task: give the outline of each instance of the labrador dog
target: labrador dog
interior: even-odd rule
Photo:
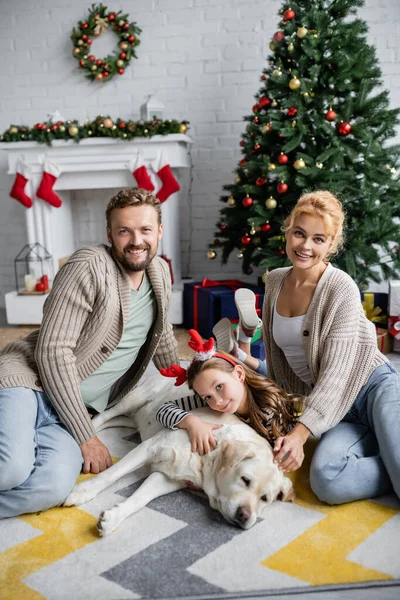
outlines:
[[[91,479],[76,485],[65,501],[64,506],[80,505],[94,498],[103,490],[123,476],[146,465],[150,467],[151,473],[139,488],[127,500],[101,513],[97,526],[100,535],[105,536],[112,532],[128,517],[147,505],[153,499],[185,487],[203,490],[208,497],[210,506],[220,512],[228,522],[246,529],[251,528],[266,507],[277,499],[293,502],[295,495],[291,481],[273,462],[273,452],[268,442],[234,415],[218,413],[207,408],[200,408],[193,411],[203,420],[222,425],[213,432],[218,443],[216,449],[203,456],[192,452],[188,431],[179,429],[174,431],[163,428],[154,418],[157,408],[163,403],[177,398],[177,389],[169,379],[157,375],[146,378],[118,404],[93,419],[96,431],[112,426],[129,426],[138,430],[143,441],[109,469]],[[185,395],[192,394],[185,385],[178,389]]]

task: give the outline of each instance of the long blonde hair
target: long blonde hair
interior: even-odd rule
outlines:
[[[338,253],[344,242],[344,235],[343,231],[345,216],[344,210],[342,204],[339,199],[330,192],[325,190],[319,190],[312,192],[303,194],[298,201],[286,219],[281,229],[286,232],[293,228],[296,218],[304,214],[316,217],[321,217],[324,222],[331,240],[331,245],[326,258],[327,259]]]
[[[244,384],[246,389],[249,409],[249,418],[250,424],[258,433],[269,441],[273,441],[278,437],[286,435],[294,425],[303,408],[303,399],[287,393],[279,387],[270,379],[256,373],[240,361],[230,355],[226,354],[229,360],[243,367],[245,374]],[[230,373],[234,371],[235,367],[232,363],[222,358],[213,357],[204,361],[193,361],[187,371],[187,381],[190,389],[194,389],[193,385],[197,376],[205,370],[214,369]],[[224,351],[218,354],[225,355]],[[268,421],[267,416],[266,411],[268,411]]]

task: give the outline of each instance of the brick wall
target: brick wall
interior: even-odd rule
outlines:
[[[153,92],[166,105],[166,117],[191,120],[190,134],[194,141],[191,194],[188,206],[183,207],[181,240],[184,276],[200,277],[240,276],[240,262],[234,255],[224,269],[219,262],[207,260],[205,243],[213,238],[213,227],[220,209],[218,198],[223,184],[232,181],[232,172],[239,159],[239,137],[244,128],[242,118],[251,109],[254,93],[259,89],[259,75],[264,66],[270,39],[277,27],[281,0],[127,0],[107,4],[110,9],[122,9],[143,28],[142,43],[138,50],[139,59],[133,62],[124,76],[105,85],[87,82],[77,70],[71,55],[70,31],[77,21],[86,15],[86,4],[78,0],[12,0],[5,0],[2,5],[5,16],[0,22],[0,132],[12,122],[32,124],[43,119],[52,111],[58,109],[65,118],[76,118],[82,121],[101,113],[116,117],[138,118],[140,104]],[[400,5],[398,0],[368,0],[358,15],[369,23],[369,41],[376,46],[386,88],[390,89],[392,106],[400,106]],[[25,242],[24,208],[8,197],[13,178],[6,174],[5,153],[0,151],[0,306],[4,306],[3,294],[14,288],[13,259]],[[116,41],[102,36],[93,46],[93,52],[102,56]],[[83,198],[85,219],[91,223],[90,202]],[[102,230],[97,215],[93,216],[92,231]],[[86,229],[75,238],[85,243]]]

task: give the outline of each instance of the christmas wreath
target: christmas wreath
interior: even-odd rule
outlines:
[[[101,5],[92,5],[88,17],[85,21],[79,21],[77,27],[74,27],[71,36],[74,47],[72,53],[79,63],[79,67],[86,72],[86,78],[97,81],[108,81],[116,74],[123,75],[126,67],[132,58],[137,58],[135,49],[140,43],[138,36],[142,30],[134,23],[129,23],[129,16],[120,12],[110,12],[106,6]],[[118,37],[118,48],[111,54],[102,59],[90,54],[92,38],[100,35],[105,32],[108,28],[112,29]]]

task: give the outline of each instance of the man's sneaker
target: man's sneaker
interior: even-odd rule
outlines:
[[[222,351],[236,356],[238,347],[234,334],[232,329],[230,320],[227,318],[223,318],[213,327],[212,332],[216,339],[217,347],[218,351]]]
[[[253,337],[257,329],[263,325],[257,314],[255,307],[256,300],[255,295],[250,289],[244,288],[240,288],[235,293],[234,297],[239,316],[239,327],[247,337]]]

